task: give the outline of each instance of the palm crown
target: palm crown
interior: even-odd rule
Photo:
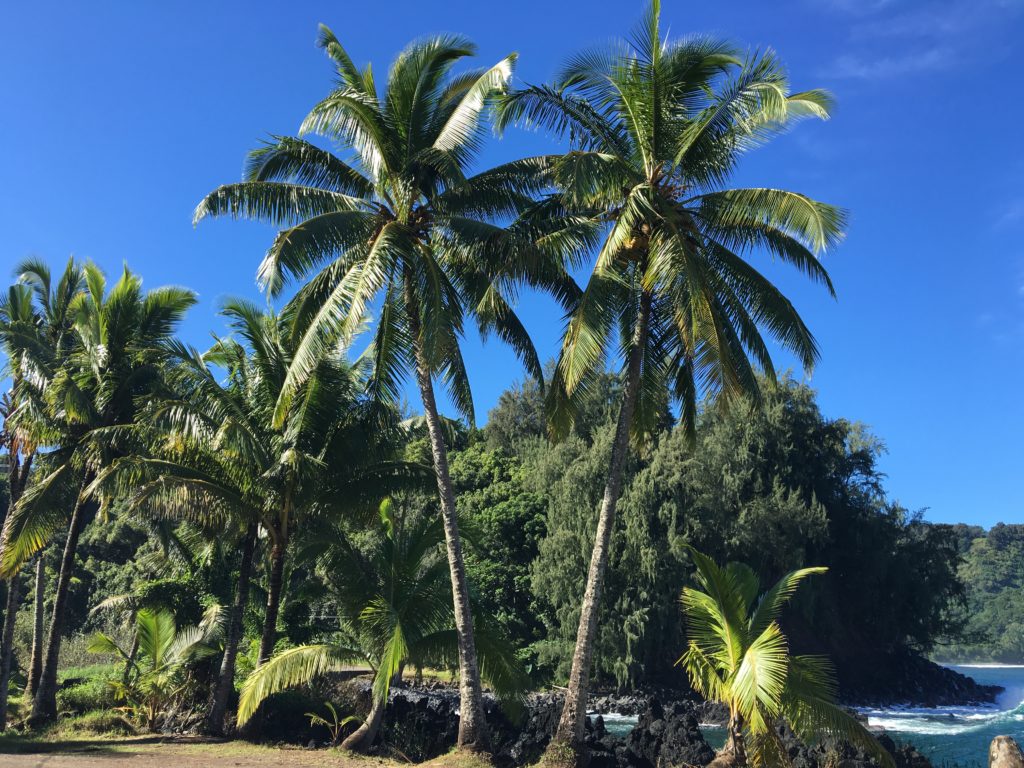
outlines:
[[[670,393],[681,400],[685,423],[691,427],[700,393],[758,396],[755,366],[774,374],[764,331],[810,368],[819,354],[815,341],[790,301],[743,257],[756,250],[770,252],[832,290],[829,277],[815,256],[840,238],[845,216],[840,210],[797,193],[770,188],[725,188],[741,154],[769,140],[802,117],[828,118],[832,99],[820,89],[791,94],[786,75],[773,53],[742,56],[730,44],[709,38],[661,39],[659,29],[659,2],[653,2],[631,40],[576,55],[566,64],[556,84],[527,87],[508,96],[500,107],[499,126],[515,122],[543,126],[567,137],[572,151],[545,164],[563,205],[572,212],[588,213],[603,225],[604,237],[590,281],[570,319],[555,377],[554,431],[564,432],[588,387],[603,370],[617,331],[623,359],[636,349],[641,376],[633,427],[637,433],[649,429]]]
[[[72,496],[126,449],[120,442],[144,400],[161,390],[173,334],[180,319],[196,299],[191,291],[170,286],[143,292],[141,278],[125,269],[120,279],[107,290],[107,280],[99,268],[90,263],[83,266],[80,292],[73,272],[64,275],[55,294],[56,301],[44,310],[53,316],[46,327],[52,329],[40,343],[23,347],[22,363],[36,373],[25,380],[31,383],[29,400],[35,407],[32,429],[40,431],[41,442],[55,447],[46,457],[45,475],[32,485],[4,527],[1,567],[4,573],[11,573],[48,542],[51,535],[66,521],[68,509],[64,502],[71,487]],[[37,282],[42,292],[46,283],[39,277]],[[66,327],[62,324],[64,316],[71,321]]]
[[[472,398],[458,344],[466,312],[474,316],[483,334],[493,331],[513,346],[534,376],[541,377],[540,362],[511,305],[516,280],[546,286],[568,301],[574,288],[559,260],[568,237],[545,233],[543,225],[520,221],[506,228],[490,222],[496,217],[514,217],[531,207],[530,188],[539,184],[535,162],[515,162],[468,177],[467,170],[480,148],[488,109],[508,81],[516,56],[512,54],[488,69],[452,74],[452,66],[476,51],[472,43],[458,36],[435,37],[411,44],[395,59],[385,89],[379,95],[371,68],[358,70],[331,31],[322,26],[319,43],[336,65],[338,86],[314,108],[301,125],[301,134],[318,134],[354,153],[351,164],[305,140],[281,136],[250,154],[245,182],[221,186],[199,204],[194,218],[226,215],[259,219],[282,227],[259,268],[259,279],[272,295],[280,292],[288,278],[313,277],[294,300],[298,321],[306,328],[283,394],[287,399],[337,337],[354,334],[375,297],[383,297],[368,357],[374,363],[369,391],[396,400],[402,375],[416,364],[414,347],[420,344],[426,369],[443,377],[460,412],[473,419]]]

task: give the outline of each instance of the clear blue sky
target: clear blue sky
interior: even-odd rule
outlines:
[[[812,379],[827,414],[864,420],[886,441],[890,493],[911,508],[928,506],[933,521],[1020,522],[1024,508],[1021,438],[1024,428],[1024,153],[1021,148],[1024,5],[1020,0],[820,0],[721,2],[664,1],[664,24],[674,35],[711,31],[752,47],[775,47],[789,66],[795,87],[831,87],[841,106],[832,123],[809,125],[746,160],[739,182],[786,186],[851,209],[850,238],[826,259],[839,290],[838,303],[769,264],[765,268],[793,297],[820,339],[825,357]],[[30,253],[60,264],[73,252],[115,272],[125,260],[149,285],[180,283],[199,291],[201,301],[183,328],[186,340],[202,346],[221,324],[215,313],[220,298],[230,294],[256,297],[254,270],[273,233],[263,226],[225,221],[191,226],[191,210],[206,191],[239,177],[245,152],[268,133],[289,133],[330,84],[330,66],[314,45],[317,22],[331,25],[358,63],[372,60],[380,72],[408,39],[433,31],[463,32],[479,42],[482,65],[517,49],[520,80],[543,81],[572,50],[628,30],[641,4],[606,0],[523,0],[517,3],[392,0],[388,2],[63,2],[7,4],[0,27],[0,232],[0,273]],[[523,374],[512,356],[495,341],[483,346],[471,338],[466,352],[481,421],[503,388]],[[532,298],[520,309],[545,358],[556,351],[560,317],[548,301]],[[546,137],[517,132],[489,145],[484,163],[549,149]]]

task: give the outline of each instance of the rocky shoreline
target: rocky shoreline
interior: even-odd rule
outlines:
[[[621,696],[610,694],[593,697],[586,738],[591,768],[657,768],[670,765],[704,766],[714,758],[714,750],[706,741],[700,725],[723,723],[725,713],[720,707],[686,698],[671,698],[671,692],[662,691]],[[422,687],[395,687],[391,693],[376,752],[418,763],[442,755],[455,745],[458,726],[458,693],[453,687],[436,683]],[[493,735],[494,763],[499,768],[519,768],[538,761],[556,727],[563,696],[558,693],[531,694],[518,709],[507,712],[491,695],[485,695],[485,711]],[[841,763],[846,768],[869,768],[874,765],[864,753],[829,738],[812,747],[801,744],[784,728],[780,733],[795,768],[824,768]],[[330,697],[362,711],[368,707],[370,691],[367,681],[357,680],[332,686]],[[882,742],[893,754],[898,768],[932,768],[928,760],[910,746],[898,748],[883,734]],[[604,715],[613,713],[637,716],[637,724],[626,736],[611,734],[605,724]],[[313,738],[309,746],[326,746],[325,742]]]
[[[850,706],[881,707],[908,705],[920,707],[963,706],[976,706],[994,703],[1004,689],[999,686],[984,685],[954,670],[920,657],[907,657],[892,665],[887,671],[883,692],[879,692],[877,685],[851,684],[847,683],[841,686],[844,702]]]

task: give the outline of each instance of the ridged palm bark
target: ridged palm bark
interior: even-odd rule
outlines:
[[[570,315],[549,398],[552,433],[557,438],[569,430],[577,407],[616,350],[623,365],[624,387],[585,590],[565,706],[546,760],[577,764],[582,758],[584,721],[603,582],[630,436],[642,441],[674,398],[680,404],[683,424],[692,430],[700,397],[747,397],[759,402],[758,367],[772,380],[774,372],[763,331],[809,368],[819,355],[815,340],[787,298],[743,257],[764,252],[795,266],[831,291],[831,282],[816,256],[842,236],[844,213],[801,194],[772,188],[730,189],[726,186],[743,152],[770,139],[802,116],[827,118],[831,99],[822,90],[791,94],[786,75],[773,53],[744,56],[726,42],[702,38],[663,40],[659,28],[660,6],[655,0],[629,40],[572,57],[554,85],[526,87],[507,96],[500,107],[499,128],[512,123],[540,125],[566,137],[573,150],[548,164],[561,204],[570,212],[589,215],[603,227],[604,238],[588,286]]]
[[[43,637],[45,629],[45,597],[46,575],[44,552],[40,552],[36,558],[34,581],[33,610],[33,631],[29,665],[27,674],[26,693],[31,699],[35,695],[42,672],[43,660]]]
[[[208,733],[222,734],[230,696],[234,688],[235,666],[239,644],[242,636],[244,614],[248,601],[252,567],[258,531],[258,526],[251,522],[244,536],[234,599],[228,621],[224,643],[224,651],[214,692],[206,719],[206,729]]]

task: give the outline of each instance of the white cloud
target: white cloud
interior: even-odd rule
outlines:
[[[831,9],[856,17],[850,27],[851,50],[840,55],[826,71],[827,75],[842,78],[874,79],[907,76],[946,69],[955,64],[962,65],[984,53],[1007,48],[1002,41],[1013,20],[1024,8],[1024,0],[926,0],[922,2],[898,2],[891,0],[857,3],[852,0],[824,0]],[[900,47],[904,52],[892,53]]]
[[[872,57],[865,55],[846,54],[839,57],[824,73],[828,77],[860,79],[879,79],[942,70],[950,66],[957,59],[952,50],[945,48],[932,48],[920,52],[899,56]]]

